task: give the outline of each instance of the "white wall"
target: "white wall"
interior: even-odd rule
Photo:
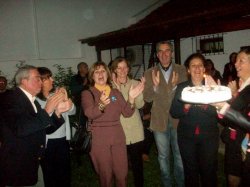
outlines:
[[[205,57],[210,59],[214,62],[216,69],[218,69],[221,73],[222,75],[225,63],[229,62],[229,55],[233,52],[238,52],[242,46],[250,46],[250,29],[246,30],[239,31],[223,33],[224,45],[224,53],[222,54],[218,54],[206,55]],[[185,38],[181,39],[181,58],[182,64],[190,54],[196,52],[196,38],[200,38],[202,36],[196,36],[198,37]]]
[[[95,48],[80,44],[78,40],[84,38],[96,35],[126,27],[144,17],[151,11],[167,1],[167,0],[112,0],[107,1],[97,0],[7,0],[0,0],[0,71],[10,80],[13,76],[16,70],[16,64],[23,62],[37,66],[46,66],[53,70],[53,64],[61,64],[65,67],[71,66],[76,72],[76,65],[81,61],[85,61],[90,64],[96,61],[96,55]]]

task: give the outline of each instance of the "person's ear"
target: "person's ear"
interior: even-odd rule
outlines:
[[[28,79],[25,78],[21,80],[21,84],[26,85],[28,80]]]

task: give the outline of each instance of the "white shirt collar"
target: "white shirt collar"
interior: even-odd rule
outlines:
[[[31,102],[34,102],[35,98],[35,97],[31,95],[31,94],[21,87],[19,87],[25,94]]]
[[[250,85],[250,76],[246,81],[242,83],[238,91],[240,92],[241,91],[247,86]]]

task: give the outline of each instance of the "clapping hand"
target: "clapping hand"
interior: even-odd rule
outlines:
[[[136,97],[143,92],[145,84],[145,79],[143,76],[140,81],[137,85],[134,86],[132,85],[129,90],[129,101],[132,105],[133,104]]]
[[[177,74],[174,70],[173,72],[172,81],[171,82],[173,87],[175,87],[177,84],[179,80],[179,77],[178,72]]]
[[[160,82],[160,74],[159,70],[154,70],[153,68],[152,73],[152,77],[153,85],[155,89],[157,88]],[[171,82],[174,88],[176,86],[179,80],[179,77],[178,72],[177,74],[174,70],[173,73],[173,74]]]
[[[110,103],[110,98],[106,95],[104,91],[102,91],[100,98],[100,102],[103,106],[104,104],[104,107]]]
[[[59,92],[63,94],[64,94],[64,100],[68,100],[68,95],[66,89],[63,87],[61,87],[57,89],[56,92],[56,93]]]
[[[220,81],[218,78],[218,83],[216,83],[216,81],[211,77],[213,76],[207,75],[205,77],[205,85],[209,86],[220,85],[221,85]]]
[[[57,89],[56,94],[59,93],[59,94],[63,94],[64,98],[63,96],[63,100],[60,101],[56,107],[55,111],[56,113],[56,114],[60,115],[62,113],[66,112],[71,109],[73,104],[72,100],[68,98],[68,95],[66,89],[63,87],[61,87]]]
[[[228,86],[231,90],[233,96],[236,96],[238,93],[237,85],[236,81],[232,81],[228,83]]]
[[[72,108],[73,103],[71,99],[66,99],[68,100],[65,100],[61,102],[60,101],[55,110],[56,114],[60,115],[62,113],[66,112]]]
[[[159,70],[157,70],[153,69],[152,72],[152,77],[153,85],[155,89],[157,88],[160,82],[160,74]]]
[[[72,108],[73,103],[72,102],[68,97],[68,96],[67,92],[65,88],[61,87],[62,88],[57,88],[55,92],[51,97],[47,99],[47,104],[46,102],[45,110],[50,114],[54,112],[54,110],[57,116],[58,116],[62,115],[60,114],[67,111]]]
[[[205,83],[208,87],[209,86],[221,85],[221,83],[219,79],[218,80],[216,84],[216,81],[211,77],[213,76],[207,75],[205,77]],[[214,106],[214,108],[215,106],[217,110],[219,110],[227,103],[225,102],[219,102],[215,103],[211,103],[210,105]]]
[[[54,94],[50,97],[47,99],[47,102],[45,106],[45,109],[49,115],[50,114],[53,113],[56,108],[61,101],[62,103],[65,99],[65,94],[61,92],[56,91],[55,94]]]

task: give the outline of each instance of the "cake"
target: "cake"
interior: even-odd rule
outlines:
[[[207,104],[212,103],[220,102],[229,100],[232,96],[230,88],[229,88],[225,86],[215,85],[217,86],[203,86],[185,87],[183,90],[181,95],[181,99],[186,102],[195,103]]]

